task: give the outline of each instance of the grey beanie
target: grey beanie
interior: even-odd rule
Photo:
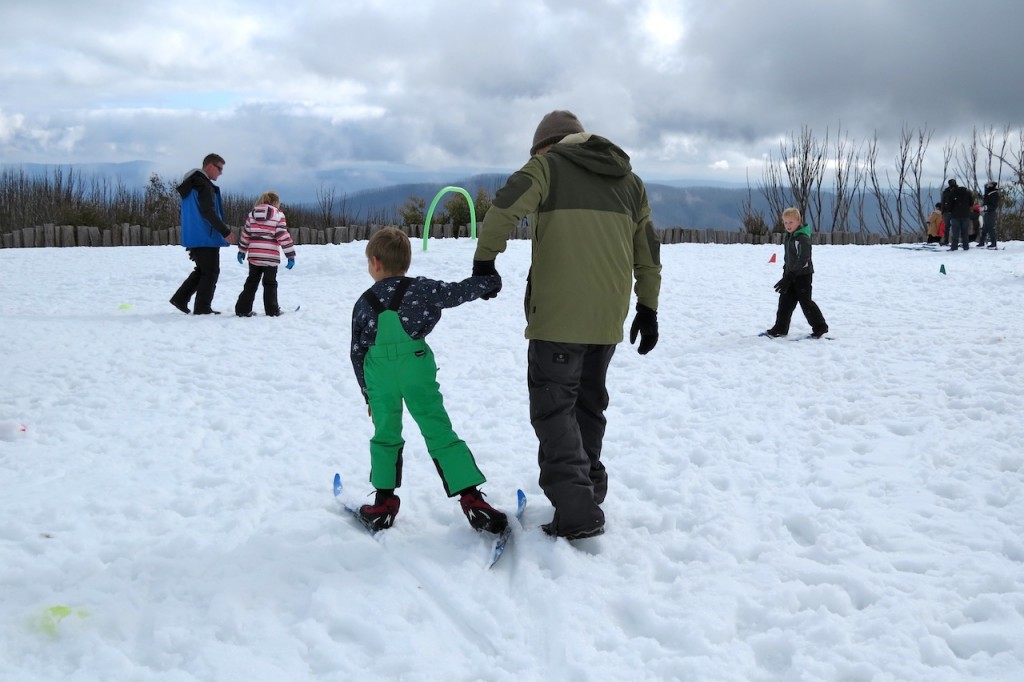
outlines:
[[[531,156],[535,154],[539,148],[556,143],[570,134],[584,132],[584,128],[575,114],[566,110],[557,110],[549,113],[543,117],[536,130],[533,139],[533,145],[530,151]]]

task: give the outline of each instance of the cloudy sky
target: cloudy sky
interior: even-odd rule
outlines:
[[[526,160],[536,122],[553,108],[575,111],[588,130],[610,137],[631,155],[636,170],[649,179],[759,179],[764,156],[805,125],[819,138],[840,128],[856,143],[877,135],[883,145],[894,142],[903,125],[930,129],[940,165],[943,142],[968,137],[973,128],[1018,126],[1024,113],[1024,93],[1015,76],[1024,56],[1024,3],[1019,0],[854,0],[409,0],[404,2],[369,0],[220,0],[214,2],[115,0],[8,0],[0,8],[0,163],[76,163],[150,161],[158,171],[177,176],[214,150],[229,160],[221,185],[229,189],[233,178],[316,180],[318,172],[348,168],[371,178],[381,171],[441,170],[512,171]]]

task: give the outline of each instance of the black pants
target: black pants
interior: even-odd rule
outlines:
[[[818,306],[812,299],[812,283],[813,275],[804,275],[796,277],[791,286],[780,295],[778,305],[776,320],[772,330],[780,334],[788,334],[792,315],[798,303],[811,328],[813,333],[820,334],[828,333],[828,326]]]
[[[944,213],[942,214],[945,227],[943,236],[941,238],[940,245],[948,245],[950,241],[952,226],[952,213]]]
[[[968,250],[972,238],[969,233],[971,222],[970,218],[954,218],[952,220],[952,230],[949,235],[949,244],[951,250],[956,250],[961,244],[964,250]]]
[[[607,473],[600,459],[606,424],[605,411],[609,402],[606,386],[607,369],[615,350],[615,345],[573,344],[530,340],[528,354],[528,380],[531,422],[539,441],[538,460],[540,470],[539,483],[546,496],[555,508],[554,528],[561,536],[603,525],[604,515],[600,507],[607,490]]]
[[[220,273],[220,247],[198,247],[188,249],[189,257],[195,264],[194,269],[183,282],[173,296],[171,300],[177,304],[187,305],[194,294],[196,296],[193,314],[206,314],[211,312],[212,303]]]
[[[245,315],[252,312],[256,292],[262,280],[263,288],[263,302],[265,315],[274,316],[281,314],[278,302],[278,285],[277,278],[278,266],[260,266],[249,263],[249,272],[235,305],[235,314]]]
[[[983,216],[982,223],[982,229],[978,245],[983,245],[987,238],[990,239],[990,244],[993,248],[997,246],[996,237],[996,211],[990,208]]]

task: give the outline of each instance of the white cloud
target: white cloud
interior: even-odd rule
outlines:
[[[0,108],[0,142],[6,143],[12,139],[23,124],[24,116],[20,114],[8,115]]]
[[[987,11],[1000,20],[986,24],[984,44],[1000,46],[995,64],[990,49],[945,50],[946,40],[963,22],[928,0],[848,5],[797,1],[720,0],[715,3],[663,0],[524,0],[520,2],[435,0],[413,3],[314,0],[291,4],[227,0],[202,7],[116,0],[89,3],[5,3],[0,10],[6,33],[0,48],[0,137],[6,161],[92,162],[146,159],[162,167],[185,167],[212,148],[233,159],[232,167],[273,174],[350,164],[392,164],[516,169],[524,160],[536,121],[553,108],[572,108],[590,129],[608,137],[629,152],[638,171],[664,176],[700,173],[731,174],[742,183],[751,164],[778,150],[776,141],[807,124],[819,135],[841,123],[854,140],[864,141],[878,130],[882,144],[891,144],[904,123],[934,128],[933,146],[989,124],[1000,128],[1017,120],[1024,94],[1002,82],[998,66],[1020,62],[1024,48],[1013,32],[1024,22],[1024,5],[1014,0],[990,0]]]

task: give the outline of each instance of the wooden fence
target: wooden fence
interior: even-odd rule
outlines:
[[[180,244],[180,227],[156,229],[126,223],[107,229],[85,226],[59,226],[51,224],[11,231],[0,235],[0,248],[59,247],[88,246],[92,247],[172,245]],[[710,244],[780,244],[783,234],[755,235],[734,231],[672,227],[658,230],[663,244],[695,243]],[[353,225],[316,229],[304,227],[287,228],[296,244],[338,244],[366,240],[383,225]],[[866,245],[919,242],[924,239],[920,232],[891,237],[866,232],[819,232],[813,234],[813,244]],[[469,238],[468,226],[456,228],[450,224],[431,226],[431,238]],[[401,226],[414,239],[423,237],[423,226]],[[528,227],[518,227],[512,235],[513,239],[529,239]],[[241,228],[233,228],[236,238]]]

